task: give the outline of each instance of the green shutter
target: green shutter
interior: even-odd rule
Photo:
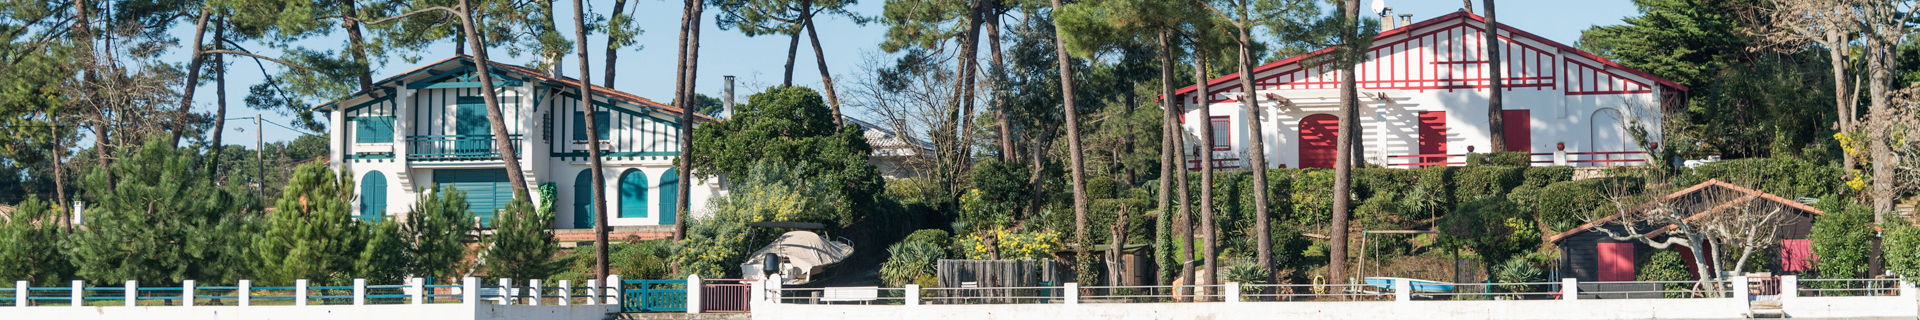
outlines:
[[[512,187],[507,178],[507,172],[503,169],[442,169],[433,171],[434,181],[440,184],[450,186],[467,193],[468,208],[470,213],[479,218],[483,226],[490,227],[497,210],[504,208],[506,204],[512,200]]]
[[[677,168],[669,168],[666,172],[662,174],[660,181],[660,195],[659,208],[660,216],[659,220],[661,225],[670,225],[674,224],[677,217],[677,206],[679,182],[680,180],[677,174]]]
[[[390,116],[372,116],[370,117],[356,117],[352,120],[356,125],[355,138],[354,143],[393,143],[393,134],[394,118]]]
[[[591,169],[585,169],[580,171],[576,178],[572,189],[574,204],[573,208],[574,212],[573,224],[574,228],[591,228],[595,225],[594,208],[595,208],[592,194],[593,180]]]
[[[643,218],[647,216],[647,198],[648,189],[647,178],[643,172],[633,169],[627,169],[622,175],[620,182],[620,207],[619,218]]]
[[[598,131],[596,136],[601,140],[608,140],[610,136],[610,113],[602,110],[595,112],[595,121]],[[572,140],[582,141],[587,140],[586,135],[586,128],[584,124],[585,117],[583,112],[573,112],[573,119]]]
[[[380,171],[370,171],[362,178],[360,195],[361,205],[359,218],[363,221],[375,222],[380,221],[386,214],[386,179]]]

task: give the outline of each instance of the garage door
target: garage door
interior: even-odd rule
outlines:
[[[469,212],[480,219],[483,226],[490,226],[497,210],[504,208],[512,199],[513,191],[505,169],[442,169],[434,171],[433,178],[436,183],[445,186],[449,186],[466,193]]]

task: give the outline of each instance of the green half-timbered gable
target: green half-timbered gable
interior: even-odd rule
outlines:
[[[606,118],[598,119],[602,136],[608,146],[603,152],[603,157],[627,160],[643,160],[664,159],[678,154],[679,123],[666,119],[677,119],[676,115],[664,114],[632,103],[618,102],[611,104],[602,99],[596,99],[594,103],[598,112]],[[580,104],[576,88],[566,88],[560,99],[550,101],[558,111],[552,124],[554,141],[550,146],[551,156],[564,161],[583,161],[588,155],[585,146],[584,110]]]

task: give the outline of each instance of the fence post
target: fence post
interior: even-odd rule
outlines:
[[[1798,277],[1794,275],[1785,275],[1780,276],[1779,287],[1779,295],[1782,300],[1784,300],[1798,297]]]
[[[501,305],[512,305],[514,300],[518,296],[512,286],[511,278],[502,278],[497,280],[499,289],[498,295],[500,296],[499,300]]]
[[[27,281],[21,280],[16,282],[15,291],[14,290],[15,296],[14,302],[16,307],[25,307],[27,304],[29,286]]]
[[[295,281],[295,306],[306,306],[308,303],[309,289],[309,280],[305,279],[299,279]]]
[[[1899,291],[1900,297],[1904,297],[1911,298],[1920,297],[1920,288],[1915,287],[1914,283],[1906,281],[1903,277],[1901,280],[1897,282],[1899,286]]]
[[[409,280],[409,281],[413,291],[411,295],[411,304],[416,305],[424,304],[425,296],[427,294],[423,278],[416,277]]]
[[[1730,278],[1731,284],[1732,297],[1743,303],[1750,301],[1750,283],[1748,277],[1744,276],[1735,276]]]
[[[70,295],[71,301],[71,306],[76,307],[84,307],[84,282],[81,280],[73,280],[71,283]]]
[[[1561,299],[1565,301],[1574,301],[1578,300],[1577,295],[1578,290],[1576,278],[1563,278],[1561,281]]]
[[[1064,284],[1065,303],[1069,305],[1075,305],[1079,304],[1079,299],[1080,295],[1078,289],[1079,285],[1075,282],[1069,282]]]
[[[906,284],[904,288],[905,292],[905,305],[911,306],[920,305],[920,286],[917,284]]]
[[[1237,303],[1242,302],[1242,291],[1240,283],[1236,282],[1228,282],[1224,292],[1225,292],[1225,302],[1230,303]]]
[[[250,280],[238,280],[236,291],[236,295],[239,306],[250,306],[251,292],[251,284]]]
[[[182,290],[181,297],[182,301],[182,306],[194,306],[196,283],[194,280],[184,280],[182,283]]]
[[[688,275],[686,286],[687,289],[685,301],[686,307],[686,313],[693,314],[701,313],[702,309],[701,293],[703,284],[698,274]]]
[[[1412,282],[1407,279],[1394,279],[1392,283],[1393,285],[1395,301],[1402,302],[1411,301],[1411,292]]]
[[[529,280],[530,300],[529,305],[541,305],[540,301],[541,297],[542,284],[540,279]]]
[[[138,288],[138,284],[136,280],[127,280],[124,286],[125,306],[130,307],[136,306]]]
[[[476,305],[479,297],[479,280],[475,277],[464,277],[462,280],[462,296],[461,303],[468,305]]]
[[[586,283],[586,287],[589,289],[585,291],[586,299],[586,304],[591,305],[603,304],[599,299],[601,288],[599,284],[599,280],[589,279]]]
[[[353,288],[353,305],[359,306],[366,304],[366,298],[365,298],[367,291],[365,279],[356,278],[352,280]]]
[[[609,276],[603,288],[596,288],[596,290],[607,290],[598,294],[602,296],[606,297],[605,304],[621,304],[624,298],[623,281],[617,274]]]
[[[571,292],[573,288],[571,284],[570,280],[559,280],[558,285],[561,289],[559,292],[559,297],[557,305],[571,305],[571,299],[572,297]]]

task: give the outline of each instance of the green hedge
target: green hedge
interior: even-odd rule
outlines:
[[[1794,158],[1755,158],[1720,161],[1700,166],[1680,176],[1677,182],[1688,187],[1714,178],[1790,199],[1804,197],[1850,196],[1854,193],[1844,186],[1844,173],[1841,169]]]
[[[1579,226],[1585,222],[1585,218],[1602,210],[1614,210],[1608,197],[1611,188],[1622,188],[1623,194],[1637,194],[1641,192],[1642,180],[1638,178],[1622,177],[1556,182],[1540,188],[1518,188],[1507,197],[1524,210],[1531,210],[1537,213],[1542,221],[1552,230],[1563,231]],[[1603,216],[1612,214],[1609,212],[1599,213]]]

